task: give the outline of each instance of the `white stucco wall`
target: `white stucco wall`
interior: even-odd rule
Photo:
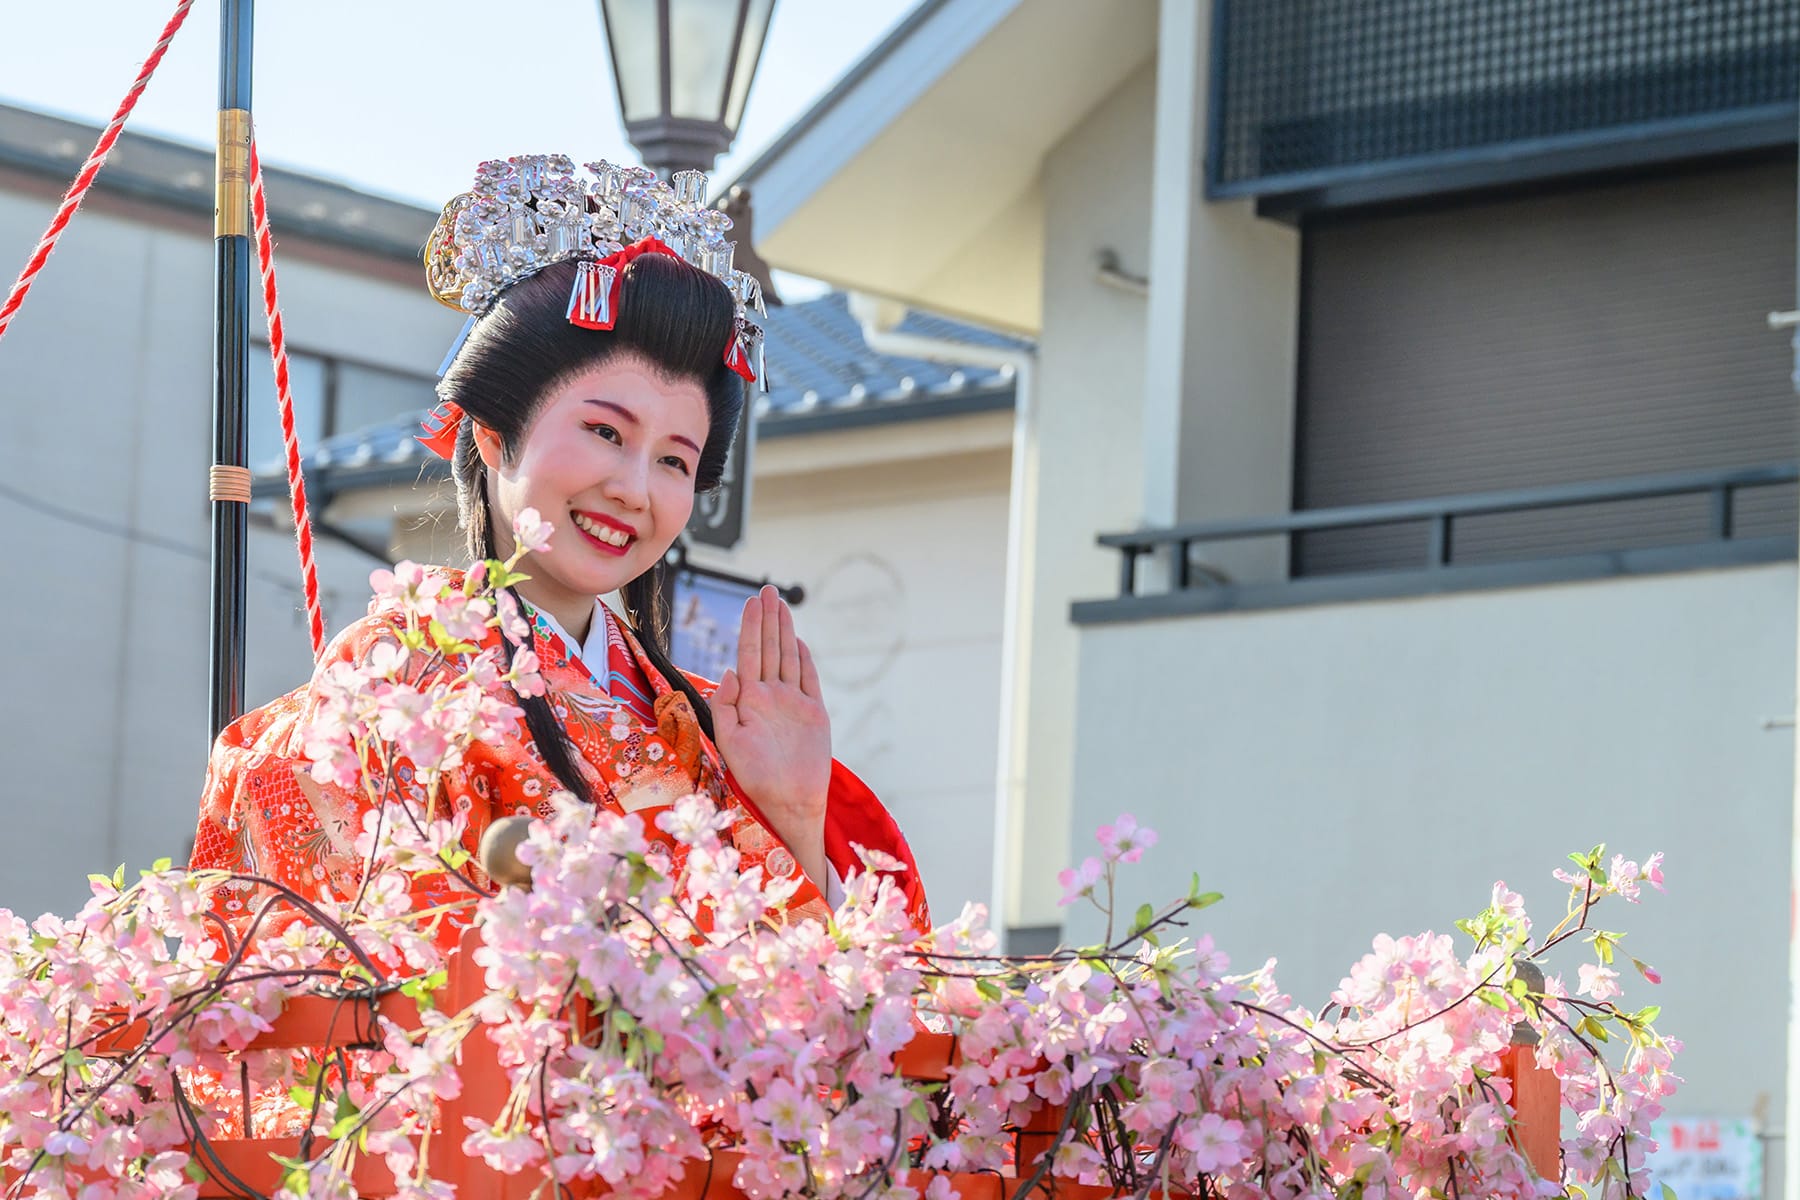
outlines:
[[[1067,857],[1071,750],[1075,736],[1075,634],[1066,617],[1073,598],[1105,593],[1116,579],[1116,556],[1094,545],[1096,533],[1137,525],[1141,507],[1145,299],[1101,284],[1095,272],[1096,254],[1111,248],[1127,272],[1147,271],[1150,143],[1154,113],[1155,73],[1146,67],[1115,92],[1066,137],[1045,160],[1042,183],[1045,200],[1045,294],[1037,379],[1037,484],[1033,564],[1024,802],[1013,815],[1009,925],[1032,926],[1056,924],[1054,873],[1040,866]]]
[[[207,629],[212,301],[212,245],[208,220],[100,196],[80,212],[0,348],[0,405],[8,422],[0,443],[0,481],[16,496],[0,496],[0,555],[28,586],[0,589],[0,617],[15,633],[0,692],[0,753],[7,763],[0,810],[12,835],[31,848],[0,874],[0,906],[33,912],[80,903],[87,873],[181,854],[193,829],[207,746]],[[279,263],[287,327],[296,346],[429,373],[455,332],[457,318],[416,289],[349,271],[339,251],[312,256],[297,245]],[[254,704],[303,679],[310,659],[298,610],[298,568],[285,535],[252,533],[247,692]],[[0,259],[22,263],[53,211],[55,197],[37,186],[0,185]],[[333,624],[358,616],[364,601],[338,598],[361,590],[368,563],[337,547],[321,546]]]
[[[1663,1005],[1662,1030],[1687,1041],[1675,1112],[1763,1115],[1779,1129],[1782,1098],[1793,732],[1763,725],[1793,712],[1796,568],[1772,566],[1431,597],[1084,627],[1080,639],[1081,730],[1075,773],[1078,838],[1125,810],[1160,831],[1163,840],[1128,877],[1126,906],[1185,893],[1191,871],[1227,898],[1195,921],[1246,970],[1278,955],[1279,977],[1298,1001],[1317,1008],[1376,933],[1451,932],[1453,921],[1484,908],[1497,878],[1521,891],[1545,930],[1563,915],[1565,891],[1549,877],[1568,852],[1601,842],[1633,859],[1666,850],[1669,893],[1600,913],[1597,926],[1628,931],[1623,949],[1659,967],[1667,982],[1650,987],[1626,967],[1629,1000]],[[1095,922],[1071,909],[1073,936],[1093,936]],[[1582,947],[1568,946],[1562,969],[1572,983]]]

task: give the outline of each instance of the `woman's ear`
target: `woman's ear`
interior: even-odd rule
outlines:
[[[489,471],[499,471],[504,460],[502,439],[496,431],[471,419],[472,436],[479,454]]]

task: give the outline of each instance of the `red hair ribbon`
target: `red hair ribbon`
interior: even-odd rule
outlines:
[[[660,253],[681,261],[672,249],[654,237],[646,237],[600,260],[586,260],[580,264],[566,314],[571,323],[584,328],[610,331],[616,322],[624,266],[644,253]]]
[[[724,362],[732,371],[748,382],[756,382],[757,372],[747,352],[740,328],[735,328],[727,344],[724,354]]]
[[[659,253],[684,261],[672,249],[654,237],[646,237],[597,262],[582,264],[572,291],[567,316],[572,323],[586,328],[609,330],[613,328],[617,317],[623,270],[626,264],[645,253]],[[741,323],[736,326],[723,351],[722,361],[745,381],[755,382],[758,377]]]

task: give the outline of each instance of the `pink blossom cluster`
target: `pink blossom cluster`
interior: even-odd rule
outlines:
[[[529,507],[519,514],[514,527],[516,550],[509,560],[476,564],[455,587],[447,577],[410,561],[372,574],[372,610],[391,616],[394,634],[359,661],[331,662],[314,684],[318,705],[306,731],[305,751],[316,781],[349,789],[369,789],[373,799],[386,797],[398,758],[416,765],[413,800],[430,793],[440,775],[461,765],[464,750],[474,741],[498,739],[510,731],[522,714],[499,686],[506,683],[521,696],[541,695],[544,687],[524,616],[506,584],[522,577],[513,570],[525,554],[548,545],[549,526]],[[481,648],[491,628],[499,628],[516,649],[508,656],[500,646]]]
[[[955,1173],[994,1171],[1198,1197],[1550,1196],[1564,1187],[1536,1177],[1513,1143],[1501,1055],[1528,1029],[1563,1087],[1566,1176],[1605,1197],[1642,1194],[1649,1125],[1679,1081],[1670,1068],[1680,1044],[1655,1032],[1656,1008],[1623,1009],[1617,933],[1592,926],[1596,905],[1661,885],[1661,861],[1577,853],[1564,919],[1536,940],[1520,897],[1497,883],[1487,910],[1457,926],[1474,944],[1462,955],[1449,935],[1379,936],[1318,1014],[1281,994],[1271,964],[1235,976],[1208,936],[1179,934],[1217,895],[1198,889],[1161,910],[1142,909],[1101,944],[1034,958],[1004,956],[978,905],[930,932],[912,928],[890,857],[866,849],[828,923],[789,916],[794,883],[745,869],[725,835],[733,817],[695,795],[645,824],[559,795],[519,852],[533,880],[472,904],[486,996],[458,1012],[443,1005],[447,965],[435,935],[446,911],[418,909],[419,880],[461,870],[464,822],[434,806],[433,782],[491,725],[518,719],[497,685],[531,688],[536,666],[521,648],[509,667],[478,645],[495,625],[524,645],[524,619],[502,590],[520,556],[549,535],[534,516],[517,531],[521,554],[477,569],[462,585],[407,565],[375,581],[395,619],[396,640],[368,661],[334,667],[332,703],[312,734],[318,772],[378,799],[355,844],[367,867],[356,895],[270,895],[246,934],[208,919],[212,891],[267,880],[167,869],[93,880],[93,899],[74,918],[0,916],[0,1153],[10,1197],[190,1200],[194,1135],[312,1133],[331,1149],[288,1164],[281,1197],[350,1200],[355,1156],[383,1158],[406,1200],[450,1200],[450,1185],[430,1175],[420,1141],[447,1136],[497,1169],[602,1184],[628,1200],[658,1196],[724,1146],[738,1153],[734,1182],[755,1200],[796,1195],[829,1200],[955,1200]],[[384,1025],[380,1047],[331,1057],[247,1049],[298,991],[369,998],[398,987],[420,1003],[417,1026]],[[1126,814],[1099,832],[1101,854],[1062,874],[1066,900],[1096,903],[1111,921],[1117,873],[1156,845],[1157,835]],[[472,1038],[491,1041],[511,1089],[463,1129],[438,1128],[439,1103],[459,1096]],[[960,1052],[941,1083],[903,1079],[896,1063],[925,1029],[956,1034]],[[1556,973],[1536,984],[1519,968],[1579,939],[1592,948],[1572,995]],[[413,761],[419,786],[403,793],[388,778],[397,755]],[[1017,1131],[1048,1119],[1047,1142],[1021,1154]],[[273,903],[306,917],[257,929]]]

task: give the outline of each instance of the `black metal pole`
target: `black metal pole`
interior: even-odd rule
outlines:
[[[249,475],[245,464],[252,251],[250,240],[249,165],[252,64],[253,0],[221,0],[215,249],[215,365],[213,389],[213,460],[208,482],[212,508],[210,688],[210,730],[213,738],[243,711],[247,532]]]

